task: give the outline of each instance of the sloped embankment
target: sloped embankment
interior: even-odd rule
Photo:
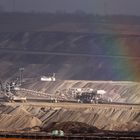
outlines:
[[[57,80],[54,82],[42,82],[38,80],[39,81],[30,82],[28,85],[24,86],[26,88],[37,91],[41,91],[45,93],[44,95],[46,95],[51,94],[56,96],[57,97],[62,99],[60,93],[61,95],[61,93],[65,95],[65,99],[68,100],[72,100],[73,98],[72,92],[69,92],[69,89],[82,88],[91,88],[95,90],[104,90],[108,93],[105,94],[105,98],[110,99],[112,99],[113,102],[118,102],[136,104],[140,104],[140,83],[136,82],[132,82],[118,81],[115,82],[111,81],[89,81],[71,80]],[[29,95],[27,94],[26,94],[27,96]]]
[[[140,129],[140,120],[139,111],[127,110],[123,109],[107,108],[106,109],[100,108],[91,108],[93,109],[75,110],[62,109],[60,110],[54,110],[53,115],[53,117],[51,117],[51,116],[46,119],[44,123],[44,127],[45,127],[49,124],[47,123],[56,122],[80,122],[85,123],[91,126],[95,126],[99,129],[105,130],[124,131],[139,131]]]
[[[44,130],[46,131],[51,130],[51,126],[53,126],[54,128],[59,126],[59,124],[63,124],[65,127],[69,129],[69,126],[65,126],[65,124],[71,122],[78,127],[83,126],[82,124],[88,124],[85,126],[95,127],[94,129],[95,131],[99,129],[104,130],[125,131],[140,131],[140,114],[139,116],[140,109],[137,105],[137,107],[118,107],[104,106],[106,105],[100,106],[96,106],[84,107],[82,108],[76,104],[76,106],[71,108],[59,107],[51,107],[24,106],[1,106],[0,121],[0,131],[18,131],[16,130],[23,131],[32,131],[36,130],[37,131]],[[55,127],[53,125],[51,124],[56,124]],[[81,124],[80,123],[78,124],[77,122],[81,122]]]
[[[139,72],[140,68],[139,57],[139,47],[140,43],[139,36],[135,35],[124,35],[118,34],[116,35],[95,33],[89,34],[80,33],[52,32],[40,32],[0,32],[0,50],[0,55],[1,63],[4,63],[0,67],[4,66],[5,61],[5,67],[12,67],[6,70],[12,71],[11,76],[13,73],[13,69],[15,73],[19,67],[25,67],[26,70],[28,70],[27,75],[31,75],[38,76],[42,74],[46,75],[53,72],[57,73],[57,76],[62,79],[85,80],[103,80],[136,81],[140,81],[140,76]],[[3,74],[0,73],[2,78],[8,77],[5,75],[11,75],[8,73]],[[35,67],[32,72],[32,67]],[[1,51],[5,49],[8,51]],[[17,50],[19,52],[13,52]],[[48,52],[52,52],[49,55]]]
[[[41,125],[42,122],[37,118],[28,112],[25,108],[21,106],[17,107],[7,106],[6,108],[6,106],[1,108],[0,119],[0,131],[26,131],[30,130],[30,129]]]
[[[130,34],[111,34],[107,32],[103,34],[100,32],[87,33],[63,32],[65,31],[59,32],[51,32],[45,31],[35,31],[33,32],[29,31],[17,32],[19,31],[9,32],[0,32],[0,78],[4,81],[8,79],[14,79],[19,76],[19,68],[24,66],[24,78],[25,82],[23,85],[23,87],[52,94],[59,90],[71,88],[84,88],[103,89],[107,91],[107,97],[111,97],[113,101],[129,103],[140,103],[140,96],[139,92],[140,88],[139,83],[126,82],[107,82],[109,81],[140,81],[139,45],[140,45],[139,35]],[[56,73],[56,77],[57,81],[53,83],[44,82],[44,83],[40,81],[40,77],[44,75],[51,75],[53,72]],[[108,81],[106,82],[90,82],[94,80],[104,81]],[[69,80],[80,80],[78,81],[67,81]],[[109,24],[108,26],[113,26]],[[85,80],[87,81],[80,81]]]

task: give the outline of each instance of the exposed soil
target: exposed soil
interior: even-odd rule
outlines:
[[[61,97],[60,91],[64,95],[66,100],[73,99],[72,94],[66,91],[73,88],[92,88],[95,90],[101,89],[107,91],[106,98],[110,98],[111,97],[114,102],[118,102],[136,104],[140,104],[140,72],[139,50],[140,42],[139,38],[140,32],[140,28],[139,24],[126,24],[102,22],[97,23],[81,21],[61,21],[52,19],[50,23],[44,16],[39,20],[40,15],[31,19],[31,15],[24,15],[24,19],[20,14],[8,15],[0,15],[4,19],[0,21],[0,79],[3,81],[7,81],[19,77],[19,68],[24,66],[24,80],[22,88],[25,88],[36,91],[40,91],[39,96],[35,91],[33,97],[42,97],[46,98],[49,94]],[[37,131],[49,131],[60,128],[66,132],[79,133],[79,132],[86,133],[90,131],[106,130],[121,131],[140,131],[140,106],[134,106],[96,105],[90,105],[86,106],[82,104],[51,104],[45,103],[32,105],[32,103],[18,104],[14,103],[8,104],[0,105],[0,131],[24,131],[28,132]],[[56,82],[41,82],[40,77],[44,75],[52,74],[53,72],[56,73]],[[45,54],[45,52],[49,52],[62,53],[60,54]],[[27,95],[25,96],[31,97],[29,92],[19,93]],[[27,24],[21,22],[26,20],[27,18]],[[69,52],[69,55],[64,54]]]
[[[37,118],[32,115],[25,109],[21,106],[19,107],[14,108],[12,107],[5,107],[2,111],[0,117],[0,131],[20,131],[24,130],[27,131],[27,130],[32,128],[36,126],[40,126],[42,122]],[[7,109],[5,110],[9,112],[7,114],[4,109]]]
[[[23,88],[32,89],[30,90],[40,91],[47,94],[54,94],[59,93],[56,91],[65,90],[72,88],[86,88],[101,89],[107,91],[107,98],[111,97],[114,102],[133,103],[140,104],[140,95],[139,93],[140,87],[139,83],[140,79],[140,73],[139,48],[140,44],[139,35],[139,20],[134,24],[127,23],[123,24],[118,24],[118,22],[112,24],[110,20],[105,20],[106,23],[99,22],[93,23],[96,21],[88,22],[78,21],[80,18],[67,21],[68,22],[60,22],[54,20],[52,25],[51,23],[47,24],[49,18],[52,22],[51,16],[57,16],[55,15],[27,15],[21,14],[23,18],[18,14],[13,15],[11,14],[1,15],[2,19],[0,26],[2,28],[0,31],[0,49],[6,49],[9,52],[4,52],[0,50],[0,80],[4,81],[14,79],[19,76],[19,68],[24,67],[25,69],[23,75],[24,79]],[[56,82],[41,82],[39,77],[44,76],[52,75],[53,72],[56,73]],[[62,53],[58,55],[43,54],[37,52],[51,52]],[[79,32],[70,31],[74,24]],[[24,24],[20,21],[27,18],[28,25]],[[71,95],[65,93],[66,99],[72,99]],[[25,26],[33,26],[32,31]],[[63,53],[69,53],[71,55],[63,55]],[[92,31],[97,28],[101,30]],[[86,33],[81,31],[85,29]],[[18,50],[22,52],[13,52]],[[66,16],[63,20],[67,20]],[[35,54],[31,53],[35,50]],[[7,27],[9,28],[3,28],[3,26]],[[80,54],[87,54],[86,56]],[[133,82],[126,82],[128,81],[135,81]],[[78,54],[80,55],[73,55],[74,54]]]
[[[54,129],[61,129],[67,132],[71,132],[76,133],[80,132],[84,133],[97,131],[100,130],[126,131],[140,131],[140,108],[137,106],[130,107],[122,106],[114,106],[114,107],[110,105],[90,105],[86,106],[81,104],[72,104],[72,106],[67,105],[66,103],[64,104],[59,103],[59,108],[57,106],[58,104],[50,104],[44,103],[44,105],[41,105],[37,104],[40,106],[30,104],[30,103],[22,105],[23,106],[18,106],[14,103],[11,103],[11,105],[1,105],[0,122],[0,131],[43,131],[41,130],[48,132]]]
[[[42,131],[51,132],[54,130],[61,130],[66,133],[70,133],[74,134],[79,133],[77,134],[82,133],[80,134],[89,133],[94,133],[99,131],[97,128],[86,124],[87,123],[75,122],[64,122],[60,123],[62,122],[59,123],[55,122],[57,123],[53,122],[55,123],[49,124],[51,125],[47,127],[42,129],[44,130]]]

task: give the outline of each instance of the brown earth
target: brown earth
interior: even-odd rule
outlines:
[[[97,90],[101,89],[106,91],[107,93],[103,96],[107,99],[109,99],[111,98],[113,102],[131,103],[134,104],[140,104],[140,96],[139,92],[140,88],[140,84],[136,82],[126,82],[120,81],[116,82],[110,81],[85,81],[67,80],[59,80],[55,82],[44,82],[46,83],[36,81],[35,83],[27,86],[28,89],[32,89],[37,91],[41,91],[45,93],[46,97],[47,97],[48,94],[54,95],[59,98],[57,99],[62,99],[61,94],[64,94],[66,100],[70,100],[74,99],[72,92],[67,91],[70,89],[81,88],[91,88],[95,90]]]
[[[140,88],[139,84],[140,78],[140,74],[139,47],[140,43],[139,36],[139,19],[135,17],[138,20],[133,20],[126,23],[123,19],[118,23],[119,20],[111,21],[113,20],[105,20],[104,17],[88,22],[91,20],[84,21],[85,18],[76,18],[70,16],[69,18],[73,19],[72,21],[65,16],[60,20],[58,15],[48,15],[20,14],[16,13],[14,14],[1,14],[0,17],[4,20],[0,20],[0,80],[4,81],[14,79],[19,76],[19,68],[24,67],[24,82],[22,87],[25,88],[37,91],[45,92],[47,94],[56,94],[60,90],[67,90],[70,88],[84,88],[103,89],[107,91],[107,98],[111,97],[113,101],[117,102],[132,103],[140,104],[140,96],[139,92]],[[56,82],[41,82],[39,77],[44,76],[51,75],[53,72],[56,73]],[[72,31],[74,25],[80,32]],[[72,97],[66,94],[66,99],[71,99]],[[20,21],[27,21],[27,24],[24,24]],[[53,52],[57,54],[48,54],[48,52]],[[81,32],[81,30],[85,30],[88,32]],[[29,26],[34,28],[30,30]],[[122,18],[128,20],[127,18]],[[135,21],[135,23],[131,24]]]
[[[53,123],[49,126],[48,126],[45,128],[43,128],[43,131],[50,132],[52,132],[54,130],[61,130],[66,133],[70,133],[74,134],[76,133],[80,134],[81,132],[81,134],[88,133],[94,133],[99,131],[97,128],[86,124],[87,123],[75,122],[65,122],[59,123],[55,122]]]
[[[22,107],[18,107],[14,108],[10,107],[6,107],[6,110],[7,108],[9,112],[7,113],[4,111],[3,113],[3,109],[1,112],[0,119],[0,131],[20,131],[26,129],[28,130],[29,129],[33,128],[35,126],[40,126],[42,122],[37,118],[33,116],[27,111]]]
[[[54,20],[51,15],[52,19],[50,23],[44,16],[40,21],[39,19],[40,15],[36,17],[36,16],[31,20],[31,15],[17,15],[0,15],[2,17],[0,23],[0,78],[4,81],[14,79],[19,76],[18,68],[24,67],[24,81],[22,87],[37,91],[45,92],[45,95],[41,95],[41,97],[45,97],[50,94],[60,97],[57,91],[62,91],[65,95],[67,100],[72,99],[72,95],[65,92],[70,88],[84,88],[103,89],[107,91],[106,97],[111,98],[116,102],[130,103],[135,104],[135,103],[140,104],[140,87],[139,83],[140,79],[139,47],[140,43],[139,37],[140,33],[139,21],[137,24],[124,23],[101,22],[92,23],[94,22],[66,21]],[[63,105],[59,104],[44,104],[37,106],[30,103],[19,106],[15,104],[5,105],[0,105],[0,131],[39,131],[46,128],[55,122],[61,125],[70,122],[86,124],[88,126],[103,130],[128,131],[140,131],[140,110],[139,106],[135,106],[95,105],[90,105],[86,106],[82,104]],[[53,74],[51,73],[56,72],[56,82],[41,82],[39,78],[43,75]],[[46,52],[52,52],[59,53],[61,54],[49,54]],[[62,55],[62,53],[68,53],[69,55]],[[27,91],[25,95],[30,96]],[[21,21],[27,21],[27,23],[23,22]]]
[[[94,105],[74,104],[70,104],[64,103],[66,104],[59,103],[54,104],[42,103],[42,105],[37,103],[36,102],[34,106],[32,103],[25,104],[21,106],[14,104],[16,103],[12,103],[8,105],[1,105],[0,122],[0,131],[37,131],[44,130],[48,132],[59,127],[65,131],[73,131],[78,132],[80,126],[85,132],[90,131],[90,127],[94,131],[98,131],[98,129],[103,130],[124,131],[140,131],[140,116],[139,114],[140,110],[139,106],[122,106],[124,105],[119,106],[104,105]],[[73,125],[78,129],[73,129]],[[70,125],[66,125],[69,124],[70,122]]]

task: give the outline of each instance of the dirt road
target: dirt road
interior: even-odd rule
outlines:
[[[17,102],[11,103],[7,102],[3,102],[4,105],[16,106],[19,105],[29,106],[44,107],[50,107],[55,108],[59,107],[60,108],[75,109],[81,109],[100,108],[104,109],[111,108],[125,109],[140,110],[140,105],[138,104],[134,105],[136,104],[131,105],[133,104],[120,104],[122,103],[118,104],[120,103],[112,104],[114,103],[110,104],[89,104],[75,103],[63,102],[53,103],[49,103],[47,100],[45,103],[45,99],[42,103],[41,99],[37,100],[39,99],[30,99],[25,103]]]

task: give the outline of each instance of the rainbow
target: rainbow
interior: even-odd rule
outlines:
[[[99,70],[104,69],[106,69],[106,73],[110,80],[114,80],[125,81],[140,81],[140,58],[138,55],[138,50],[140,43],[137,38],[139,38],[140,37],[136,35],[124,34],[120,34],[120,32],[115,32],[117,33],[112,32],[111,34],[107,34],[103,35],[104,37],[105,38],[100,37],[102,38],[99,37],[100,42],[97,43],[98,46],[100,50],[99,53],[101,53],[101,55],[106,55],[101,57],[103,57],[97,66]],[[93,46],[93,53],[95,53],[94,44]],[[115,24],[114,26],[116,26]]]

